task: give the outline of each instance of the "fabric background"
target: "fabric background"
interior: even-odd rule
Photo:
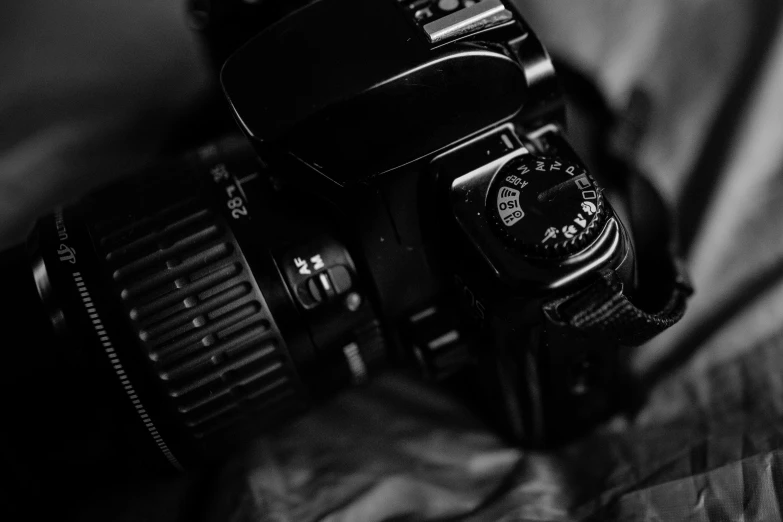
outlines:
[[[783,484],[783,234],[783,33],[779,32],[780,8],[775,2],[608,0],[519,0],[519,7],[550,50],[574,62],[595,78],[616,110],[623,111],[634,89],[643,91],[651,101],[651,119],[635,161],[649,175],[677,211],[696,293],[684,321],[636,353],[635,370],[654,385],[648,402],[633,422],[615,419],[573,445],[553,453],[528,452],[504,446],[459,405],[430,388],[390,375],[365,390],[345,393],[320,410],[254,443],[199,489],[194,513],[194,486],[187,477],[177,483],[150,483],[88,501],[84,519],[157,520],[359,521],[452,519],[478,521],[619,520],[781,520]],[[32,48],[24,31],[35,30],[36,9],[44,9],[42,2],[26,2],[17,19],[31,22],[4,29],[0,59],[3,81],[0,85],[0,122],[19,121],[16,111],[35,109],[23,129],[0,124],[0,207],[3,238],[17,237],[30,217],[75,194],[106,173],[107,159],[153,157],[168,121],[204,88],[193,44],[177,14],[178,2],[134,2],[114,12],[119,2],[73,2],[53,28],[86,46],[59,53],[57,33],[45,30]],[[101,38],[77,22],[87,15],[119,45],[95,47]],[[152,67],[142,58],[147,44],[157,49]],[[30,69],[38,54],[52,60],[50,66]],[[79,74],[61,73],[67,63],[81,67]],[[41,193],[39,180],[53,181],[52,189]],[[115,93],[95,108],[94,98]],[[42,80],[38,72],[55,71]]]

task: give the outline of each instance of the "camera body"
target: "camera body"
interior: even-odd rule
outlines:
[[[563,136],[564,105],[550,56],[510,2],[432,2],[323,0],[299,10],[256,35],[227,59],[219,79],[237,122],[262,159],[270,164],[283,185],[325,198],[350,230],[352,251],[357,253],[374,289],[378,312],[394,345],[414,345],[431,374],[448,375],[455,360],[465,361],[465,354],[456,355],[443,346],[430,350],[409,319],[438,303],[460,301],[460,313],[474,322],[473,328],[461,328],[457,339],[471,338],[468,359],[480,361],[484,395],[492,397],[514,438],[531,442],[555,441],[561,421],[571,434],[607,407],[604,394],[619,368],[612,349],[594,342],[559,342],[555,321],[545,330],[544,303],[574,291],[607,266],[619,274],[627,290],[635,288],[635,267],[631,239],[608,201],[601,199],[603,216],[587,247],[566,246],[562,255],[517,249],[498,231],[488,206],[490,180],[512,160],[529,157],[546,162],[546,169],[579,169],[557,182],[585,173],[580,161]],[[565,216],[553,217],[540,232],[556,226],[556,235],[571,224],[581,233],[586,215],[565,207]],[[588,175],[580,189],[598,197],[600,191]],[[280,260],[288,273],[294,272],[294,258]],[[559,413],[545,420],[547,408]]]
[[[229,136],[104,189],[40,221],[27,246],[34,283],[49,320],[76,347],[71,356],[105,393],[107,404],[99,418],[123,418],[123,435],[176,468],[203,455],[222,455],[241,441],[303,411],[306,407],[389,366],[411,366],[460,395],[512,440],[531,446],[555,444],[574,437],[621,407],[622,349],[645,341],[681,318],[688,290],[662,242],[644,258],[659,273],[642,293],[633,242],[622,220],[564,137],[564,106],[552,62],[538,39],[508,0],[323,0],[295,3],[297,9],[253,35],[253,2],[193,2],[196,24],[205,32],[213,60],[224,61],[219,82],[243,137]]]

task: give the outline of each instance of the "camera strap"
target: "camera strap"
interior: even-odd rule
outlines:
[[[624,294],[624,286],[618,274],[613,270],[607,269],[600,272],[596,281],[570,296],[549,302],[544,307],[545,313],[551,321],[567,325],[577,331],[594,338],[599,338],[623,346],[637,346],[648,341],[680,320],[685,312],[687,298],[692,292],[681,271],[677,271],[676,278],[671,287],[667,301],[660,309],[650,312],[635,305],[629,297]]]

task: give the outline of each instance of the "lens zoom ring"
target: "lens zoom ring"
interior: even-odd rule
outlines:
[[[95,225],[94,230],[99,231],[97,245],[108,265],[116,288],[151,366],[162,384],[187,430],[197,439],[233,426],[244,417],[293,408],[298,406],[298,379],[286,351],[284,342],[255,284],[246,262],[222,218],[206,207],[192,200],[161,209],[152,216],[147,211],[144,218],[117,221],[116,216]]]

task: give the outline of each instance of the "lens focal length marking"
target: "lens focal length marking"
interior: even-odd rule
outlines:
[[[181,471],[183,467],[163,439],[140,400],[136,391],[128,377],[100,317],[80,272],[73,272],[72,275],[83,304],[99,340],[119,381],[144,425],[152,437],[155,443],[172,466]]]

